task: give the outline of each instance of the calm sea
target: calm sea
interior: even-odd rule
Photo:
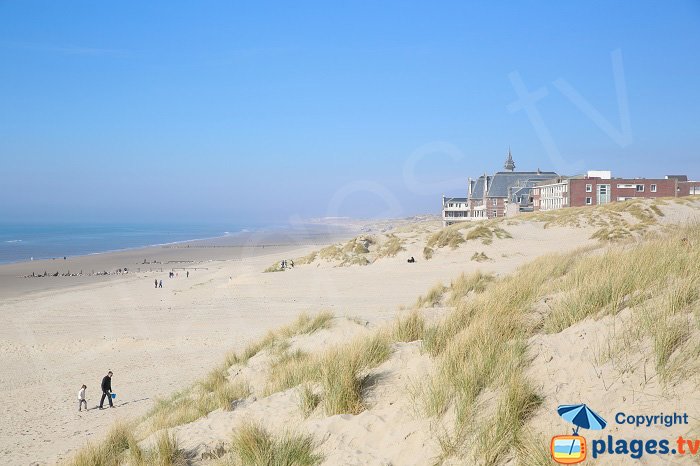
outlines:
[[[6,263],[71,256],[97,253],[200,239],[218,237],[236,233],[242,229],[231,225],[174,225],[170,224],[152,225],[115,225],[55,224],[0,224],[0,263]]]

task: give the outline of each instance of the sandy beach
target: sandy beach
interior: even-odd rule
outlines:
[[[156,396],[163,396],[186,385],[201,375],[228,349],[242,345],[269,329],[278,326],[303,309],[281,291],[268,289],[266,283],[252,279],[271,263],[306,252],[347,236],[356,230],[356,226],[315,228],[243,234],[232,237],[101,254],[0,265],[0,351],[3,363],[0,372],[1,409],[10,421],[0,428],[0,461],[4,464],[52,464],[90,437],[100,433],[117,417],[139,415],[146,411]],[[99,382],[109,368],[115,372],[116,409],[112,411],[91,411],[99,403]],[[86,385],[90,412],[77,413],[77,391],[82,383]],[[59,276],[25,277],[45,271]],[[154,289],[155,279],[163,280],[163,289]],[[66,273],[82,271],[83,276],[61,276]],[[93,272],[109,271],[111,275],[88,275]],[[170,270],[179,274],[175,279],[167,278]],[[128,274],[116,274],[116,269],[129,269]],[[281,296],[285,297],[278,306],[273,302]]]

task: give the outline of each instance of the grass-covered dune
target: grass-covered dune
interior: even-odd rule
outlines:
[[[577,222],[596,222],[596,228],[639,231],[633,218],[646,225],[643,234],[617,234],[572,252],[546,254],[520,267],[514,273],[498,275],[477,270],[454,277],[449,283],[425,283],[423,296],[389,322],[371,324],[327,313],[302,317],[237,353],[231,353],[200,382],[159,402],[144,418],[115,426],[104,441],[85,446],[69,465],[152,465],[207,464],[234,465],[407,464],[549,465],[548,437],[569,429],[551,413],[558,403],[588,401],[605,412],[620,406],[652,406],[655,411],[680,405],[696,420],[700,414],[700,400],[687,395],[696,392],[700,371],[700,231],[698,223],[669,225],[656,222],[665,212],[655,204],[585,210]],[[451,227],[432,233],[432,247],[457,246],[464,240],[510,240],[506,221],[474,226]],[[516,220],[573,225],[573,213],[567,212]],[[681,433],[700,428],[697,423]]]

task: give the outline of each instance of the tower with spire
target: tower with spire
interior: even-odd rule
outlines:
[[[509,147],[507,160],[506,161],[504,165],[505,170],[513,172],[515,168],[515,164],[512,157],[510,147]]]

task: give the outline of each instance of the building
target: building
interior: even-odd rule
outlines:
[[[468,199],[466,198],[448,198],[443,195],[443,226],[447,226],[459,222],[465,221],[469,213],[467,205]]]
[[[671,175],[661,179],[653,179],[637,178],[631,179],[613,178],[610,171],[589,171],[584,175],[572,177],[559,177],[539,183],[532,189],[533,205],[534,210],[538,211],[553,210],[568,207],[589,206],[640,198],[679,197],[696,194],[700,194],[700,182],[688,181],[686,176],[680,175]]]
[[[504,166],[505,171],[499,171],[492,175],[485,174],[476,179],[468,178],[467,198],[452,198],[443,196],[442,213],[443,225],[445,226],[462,221],[481,220],[516,215],[521,212],[533,211],[532,189],[540,182],[554,178],[558,176],[555,172],[531,171],[516,171],[510,148]]]

